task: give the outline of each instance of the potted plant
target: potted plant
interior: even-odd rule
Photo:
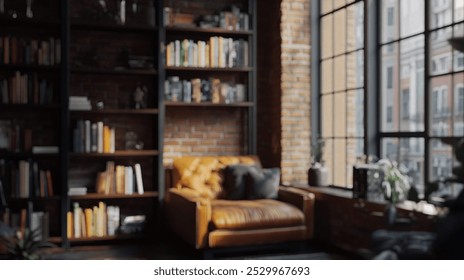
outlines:
[[[323,139],[319,139],[313,143],[312,142],[311,149],[311,166],[308,171],[308,186],[329,186],[329,177],[328,170],[326,166],[324,166],[323,157],[323,151],[325,143]]]
[[[12,229],[4,224],[0,222],[0,228],[2,228],[0,236],[0,245],[6,249],[6,254],[9,259],[22,260],[34,260],[42,258],[39,254],[41,250],[45,248],[56,247],[56,245],[50,242],[44,241],[39,238],[41,233],[39,228],[33,230],[25,229],[22,237],[20,232]]]
[[[377,163],[382,170],[384,175],[382,185],[383,190],[385,199],[389,202],[386,210],[387,222],[392,225],[396,219],[396,204],[407,199],[409,191],[411,187],[410,183],[410,179],[408,175],[406,175],[407,172],[403,166],[399,166],[397,162],[386,159],[381,159]]]

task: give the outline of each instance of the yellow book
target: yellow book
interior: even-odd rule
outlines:
[[[105,125],[103,128],[103,153],[109,153],[111,149],[111,136],[110,127]]]
[[[73,224],[73,213],[70,211],[68,211],[67,214],[67,238],[73,238],[74,225]]]
[[[87,208],[83,211],[85,211],[86,232],[87,237],[92,237],[94,236],[93,231],[93,213],[92,209],[88,208]]]
[[[87,237],[87,234],[86,225],[84,213],[82,209],[83,208],[79,208],[79,214],[81,229],[81,237]]]
[[[119,194],[124,194],[125,192],[125,166],[121,165],[117,165],[116,168],[116,193]]]

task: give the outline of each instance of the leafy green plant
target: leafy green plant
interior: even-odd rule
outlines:
[[[382,185],[384,189],[385,198],[393,203],[405,200],[407,197],[408,192],[410,188],[410,179],[406,172],[397,162],[386,159],[380,159],[377,164],[383,169],[384,179]]]
[[[32,231],[28,229],[26,229],[22,238],[20,232],[16,232],[16,235],[10,236],[0,236],[0,240],[5,246],[7,250],[7,254],[8,258],[12,259],[21,260],[35,260],[41,258],[39,252],[45,248],[56,247],[56,245],[52,243],[45,241],[39,239],[41,233],[39,228]]]

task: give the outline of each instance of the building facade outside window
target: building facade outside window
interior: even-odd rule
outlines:
[[[320,136],[327,142],[325,160],[331,172],[332,184],[341,187],[351,187],[350,171],[357,157],[363,154],[370,145],[376,146],[380,157],[397,161],[407,167],[417,189],[423,195],[427,184],[452,175],[452,168],[456,163],[451,146],[441,143],[443,138],[457,138],[464,137],[464,54],[453,50],[447,40],[453,37],[464,36],[464,0],[376,0],[377,12],[366,7],[368,1],[334,1],[319,0],[321,41],[319,62],[321,69],[319,78],[320,84]],[[369,117],[367,106],[376,106],[380,114],[376,140],[369,140],[364,134],[364,125]],[[365,54],[374,48],[367,48],[369,40],[377,41],[378,61],[376,69],[369,69]],[[377,88],[366,88],[364,81],[366,73],[373,71],[379,76]],[[381,32],[376,39],[371,38],[363,32],[366,28],[365,24],[377,24]],[[376,105],[366,102],[368,96],[376,95]],[[378,13],[380,17],[368,17],[372,12]],[[350,20],[353,14],[363,19]],[[378,21],[371,23],[366,19]]]

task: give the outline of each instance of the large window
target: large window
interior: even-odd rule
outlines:
[[[451,146],[444,144],[442,140],[457,139],[464,137],[464,54],[453,50],[447,40],[453,37],[464,36],[464,0],[367,0],[363,1],[319,0],[319,28],[321,40],[319,60],[320,102],[320,136],[326,140],[325,160],[331,171],[332,185],[349,188],[352,180],[350,172],[357,156],[375,150],[378,156],[392,159],[407,167],[416,187],[422,195],[428,183],[450,176],[455,162]],[[365,134],[365,126],[371,118],[375,119],[375,138]],[[365,87],[365,79],[372,73],[377,77],[374,86]],[[381,34],[365,33],[369,25],[377,26]],[[370,53],[377,54],[373,65],[367,58]],[[381,16],[368,16],[378,12]],[[371,106],[377,110],[368,110]],[[379,116],[373,116],[376,111]]]
[[[330,178],[331,183],[338,186],[350,186],[352,181],[352,167],[358,157],[364,153],[364,117],[363,113],[364,93],[364,1],[326,1],[321,1],[321,55],[320,59],[321,73],[321,138],[325,140],[324,161],[331,173]]]

